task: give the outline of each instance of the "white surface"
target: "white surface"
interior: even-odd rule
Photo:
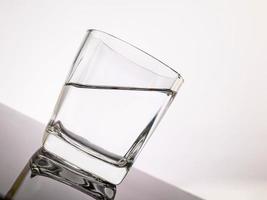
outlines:
[[[101,29],[129,41],[169,64],[183,75],[185,82],[170,109],[144,149],[135,166],[186,190],[209,199],[266,199],[267,192],[266,188],[267,176],[267,159],[265,155],[267,143],[267,125],[266,121],[267,107],[267,67],[267,53],[266,1],[243,1],[239,0],[215,1],[166,1],[98,1],[81,0],[71,1],[44,1],[36,0],[20,1],[0,0],[0,101],[44,123],[48,121],[63,82],[87,28]]]

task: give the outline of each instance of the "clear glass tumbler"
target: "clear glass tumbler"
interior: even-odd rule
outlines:
[[[79,169],[89,172],[104,180],[118,185],[126,175],[142,148],[149,138],[172,101],[176,94],[178,89],[183,81],[182,77],[175,71],[162,62],[136,47],[107,33],[96,30],[88,30],[86,37],[80,49],[66,80],[59,97],[50,121],[47,126],[43,141],[43,147],[67,163],[72,165]]]

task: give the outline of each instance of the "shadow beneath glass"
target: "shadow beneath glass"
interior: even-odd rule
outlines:
[[[53,183],[52,182],[52,186],[54,186],[54,190],[47,189],[49,187],[49,183],[51,187],[51,182],[46,179],[40,179],[40,177],[46,177],[57,181],[65,184],[97,200],[111,200],[115,198],[116,190],[116,186],[112,184],[102,180],[95,176],[78,168],[74,168],[73,166],[69,165],[60,159],[48,152],[44,148],[40,148],[31,158],[15,181],[10,189],[6,195],[4,199],[8,200],[15,199],[32,199],[37,197],[41,199],[51,198],[51,192],[58,195],[60,194],[64,200],[64,191],[61,191],[57,184]],[[58,194],[53,191],[58,190]],[[45,194],[46,189],[49,193]],[[39,191],[41,187],[42,192]],[[40,181],[42,182],[40,186]]]

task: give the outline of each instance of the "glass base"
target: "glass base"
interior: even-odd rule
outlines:
[[[127,166],[121,167],[112,164],[104,161],[89,154],[81,150],[67,142],[58,136],[52,133],[47,133],[43,145],[44,149],[53,154],[67,163],[77,168],[79,168],[85,171],[93,174],[99,177],[104,180],[114,184],[119,184],[125,177],[129,170]]]

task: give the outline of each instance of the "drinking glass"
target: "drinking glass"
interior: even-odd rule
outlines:
[[[119,184],[126,175],[143,147],[155,129],[163,115],[173,100],[183,80],[181,76],[174,70],[162,62],[147,53],[132,45],[107,33],[97,30],[88,30],[88,31],[65,82],[59,97],[52,116],[46,128],[43,140],[43,146],[46,150],[59,158],[65,162],[81,170],[89,172],[102,179],[114,184]]]

